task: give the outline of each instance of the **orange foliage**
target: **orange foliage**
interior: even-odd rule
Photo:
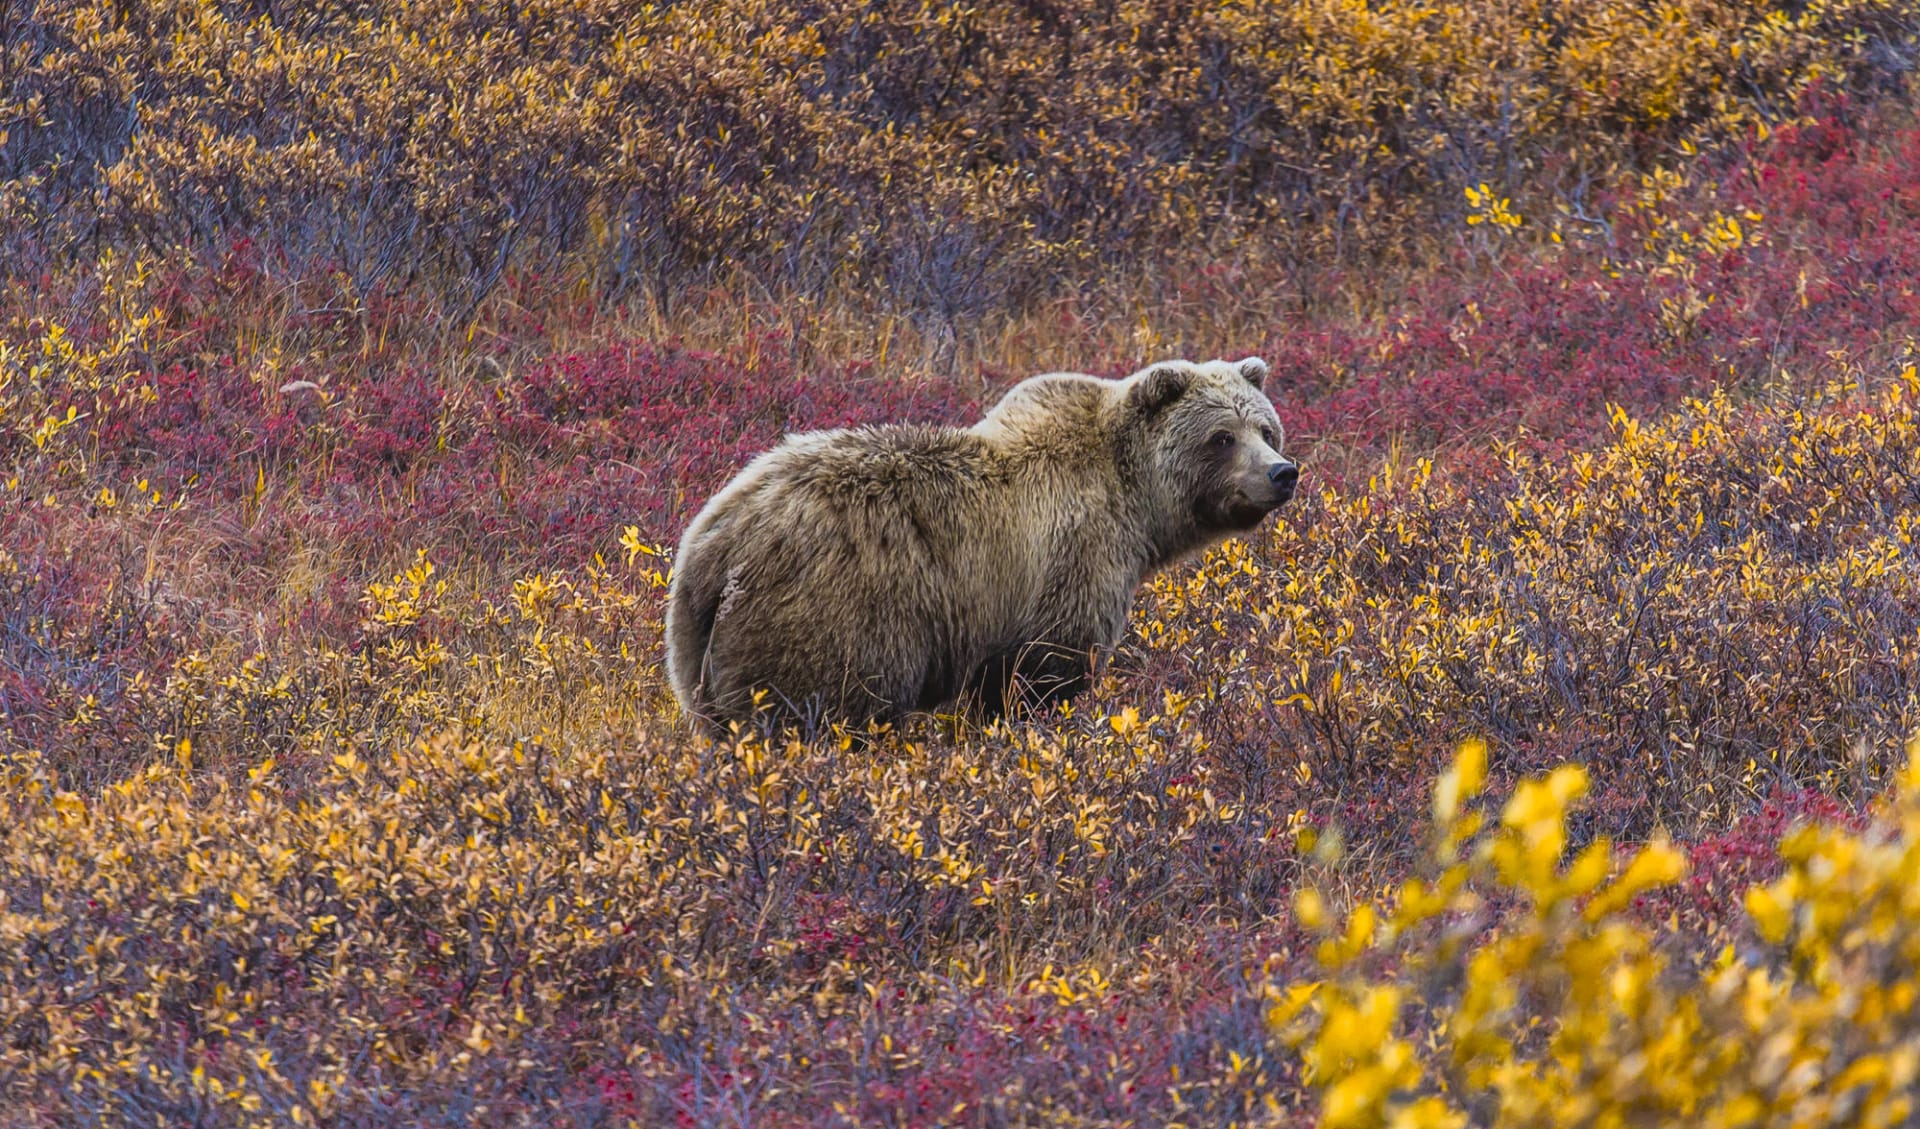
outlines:
[[[741,270],[775,290],[853,295],[952,322],[1126,262],[1167,266],[1167,253],[1257,239],[1285,262],[1405,247],[1411,221],[1461,215],[1461,189],[1491,186],[1536,211],[1586,215],[1592,180],[1681,146],[1782,119],[1810,83],[1859,88],[1898,80],[1890,60],[1913,33],[1912,13],[1894,0],[1829,0],[1783,12],[1746,0],[1584,4],[1238,3],[1201,8],[1155,3],[888,6],[837,0],[795,11],[755,0],[645,8],[599,0],[547,3],[224,5],[58,0],[5,27],[8,86],[0,101],[5,230],[38,243],[204,249],[247,235],[287,256],[297,277],[328,270],[345,301],[423,279],[457,312],[470,312],[510,267],[551,267],[615,292],[640,284],[662,305],[695,281]]]

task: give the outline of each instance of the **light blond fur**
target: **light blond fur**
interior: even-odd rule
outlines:
[[[685,712],[712,727],[752,716],[755,700],[800,720],[863,722],[965,701],[990,711],[1070,695],[1085,683],[1094,656],[1118,643],[1136,586],[1153,571],[1254,524],[1291,495],[1294,471],[1281,454],[1281,425],[1262,390],[1267,365],[1252,357],[1239,362],[1162,362],[1118,381],[1062,372],[1024,380],[972,428],[896,425],[796,434],[755,460],[706,504],[685,532],[676,558],[666,621],[667,671]]]

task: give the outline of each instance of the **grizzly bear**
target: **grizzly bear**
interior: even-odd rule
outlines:
[[[1121,638],[1133,593],[1145,576],[1234,533],[1250,530],[1294,493],[1298,468],[1281,454],[1283,429],[1263,389],[1268,366],[1255,356],[1238,362],[1161,362],[1118,381],[1067,372],[1035,376],[1016,385],[972,428],[890,425],[794,434],[747,466],[698,513],[681,540],[670,585],[666,623],[667,668],[680,707],[712,731],[767,707],[795,721],[865,723],[959,702],[988,716],[1069,697],[1088,683],[1095,659]]]

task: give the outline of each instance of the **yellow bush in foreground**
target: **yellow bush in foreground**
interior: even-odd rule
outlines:
[[[1611,844],[1596,838],[1562,866],[1569,844],[1567,810],[1588,786],[1584,769],[1569,765],[1517,787],[1494,829],[1483,835],[1481,814],[1460,809],[1485,780],[1486,746],[1470,741],[1434,789],[1436,876],[1408,879],[1392,906],[1359,905],[1341,923],[1329,919],[1322,894],[1307,887],[1296,897],[1299,917],[1324,935],[1318,955],[1328,980],[1277,988],[1269,1022],[1304,1058],[1306,1079],[1321,1092],[1321,1125],[1332,1127],[1658,1125],[1902,1125],[1915,1111],[1913,1091],[1920,1074],[1920,863],[1920,738],[1914,738],[1898,796],[1863,832],[1814,825],[1793,833],[1779,846],[1786,873],[1745,895],[1758,947],[1726,949],[1705,969],[1678,968],[1661,950],[1662,935],[1624,913],[1638,894],[1682,877],[1685,857],[1661,839],[1646,845],[1610,882]],[[1515,905],[1488,933],[1489,907]]]

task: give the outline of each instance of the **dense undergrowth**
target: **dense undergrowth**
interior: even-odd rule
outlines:
[[[611,294],[637,289],[663,309],[715,278],[782,296],[903,313],[951,338],[1010,305],[1077,289],[1116,270],[1251,261],[1309,301],[1321,266],[1426,260],[1430,234],[1474,214],[1500,228],[1522,213],[1585,236],[1607,222],[1597,192],[1623,172],[1784,119],[1807,89],[1876,93],[1904,82],[1920,21],[1900,0],[1822,0],[1776,7],[1747,0],[1460,5],[1336,2],[1297,4],[885,4],[840,0],[789,8],[753,0],[649,7],[599,0],[558,3],[121,3],[57,0],[0,23],[7,87],[0,95],[0,233],[11,256],[55,259],[108,246],[217,251],[238,231],[269,246],[312,308],[356,308],[395,291],[424,296],[462,322],[516,269],[556,271]],[[1490,190],[1486,206],[1463,202],[1462,189]]]
[[[165,188],[208,209],[191,237],[138,226],[137,196],[86,195],[169,174],[167,129],[225,90],[209,129],[251,130],[249,73],[376,81],[328,53],[345,43],[423,57],[386,73],[395,98],[499,61],[318,6],[303,33],[268,42],[274,14],[205,9],[162,60],[95,47],[95,64],[135,67],[149,129],[115,141],[117,86],[101,85],[95,170],[38,167],[73,103],[5,143],[23,246],[0,306],[0,943],[0,1118],[26,1124],[1290,1124],[1899,1123],[1912,1099],[1914,786],[1901,748],[1920,723],[1920,223],[1920,135],[1903,106],[1814,93],[1792,123],[1754,108],[1821,75],[1869,89],[1897,74],[1898,5],[1806,5],[1791,17],[1701,3],[1671,17],[1745,45],[1654,82],[1659,54],[1616,47],[1651,25],[1598,4],[1551,47],[1518,40],[1507,76],[1559,59],[1506,142],[1531,189],[1483,189],[1484,165],[1439,168],[1405,131],[1378,135],[1397,173],[1350,145],[1385,102],[1326,97],[1308,183],[1396,193],[1418,251],[1377,278],[1325,248],[1308,252],[1327,295],[1305,305],[1271,293],[1271,265],[1241,255],[1153,279],[1150,304],[1067,298],[1023,310],[975,379],[901,380],[886,341],[845,356],[744,313],[720,351],[676,341],[652,304],[630,319],[570,260],[538,273],[509,253],[484,303],[445,289],[448,229],[420,217],[377,285],[323,232],[278,225],[315,190],[300,174]],[[659,618],[672,538],[703,497],[784,430],[893,419],[966,421],[1030,361],[1119,373],[1174,346],[1199,355],[1261,353],[1310,487],[1268,527],[1154,581],[1107,673],[1068,710],[1007,730],[931,718],[858,747],[830,733],[703,743],[678,724],[660,672]],[[1088,126],[1120,151],[1164,157],[1201,218],[1229,214],[1238,174]],[[1569,57],[1605,70],[1619,120],[1549,113],[1580,84]],[[774,42],[751,20],[715,40],[666,40],[660,59]],[[1587,187],[1557,197],[1529,160],[1569,144]],[[1377,5],[1382,60],[1432,23]],[[989,11],[972,61],[1024,59]],[[833,105],[889,106],[884,67]],[[232,73],[168,70],[219,39]],[[1163,105],[1118,117],[1204,139]],[[1261,246],[1309,228],[1254,209]],[[929,115],[901,151],[972,127]],[[486,192],[435,180],[403,207]],[[451,158],[402,146],[419,169],[466,176]],[[579,249],[531,219],[526,244]],[[1454,125],[1489,121],[1469,85]],[[1467,20],[1459,51],[1506,31]],[[37,83],[91,73],[38,62]],[[1612,27],[1615,56],[1579,38]]]

